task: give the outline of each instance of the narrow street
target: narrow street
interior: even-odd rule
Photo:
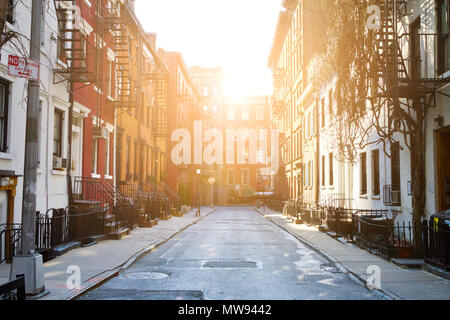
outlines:
[[[120,299],[133,300],[186,299],[191,300],[204,299],[233,300],[256,299],[280,300],[315,299],[379,299],[379,297],[353,282],[348,276],[342,273],[326,260],[293,237],[261,216],[250,207],[239,207],[220,207],[215,212],[162,245],[139,260],[125,272],[84,296],[81,300],[113,300]]]

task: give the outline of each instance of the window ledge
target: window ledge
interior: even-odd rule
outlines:
[[[113,180],[113,176],[107,175],[105,175],[104,178],[108,180]]]
[[[91,178],[98,179],[102,178],[101,177],[101,175],[95,173],[91,173]]]
[[[368,198],[367,194],[364,194],[359,196],[361,197],[359,198],[364,199],[368,199]]]
[[[332,186],[329,186],[329,190],[334,190],[335,189],[334,186],[330,185]]]
[[[52,175],[64,176],[68,174],[67,173],[64,169],[64,171],[58,170],[53,169],[52,171]]]
[[[381,196],[379,195],[375,195],[371,197],[373,198],[371,199],[376,200],[381,200]]]
[[[0,152],[0,159],[5,160],[13,160],[13,157],[11,153],[8,153]]]

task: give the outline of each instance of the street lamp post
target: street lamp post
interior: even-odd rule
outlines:
[[[201,199],[200,186],[200,182],[199,178],[200,180],[201,169],[196,169],[197,181],[197,202],[198,200],[201,206]]]
[[[211,208],[214,208],[213,199],[214,201],[214,188],[215,178],[216,177],[212,176],[210,178],[209,176],[208,182],[211,186]]]

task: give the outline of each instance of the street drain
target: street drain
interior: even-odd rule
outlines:
[[[169,276],[168,275],[168,274],[156,272],[135,272],[137,273],[132,273],[126,274],[123,276],[130,279],[143,280],[148,280],[146,279],[152,280],[156,280],[163,279]]]
[[[206,261],[202,263],[202,268],[218,268],[223,269],[242,268],[247,268],[251,269],[254,268],[258,268],[258,263],[254,261],[224,260],[214,260],[210,261]]]

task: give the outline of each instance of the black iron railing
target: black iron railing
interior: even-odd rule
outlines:
[[[450,227],[445,223],[441,223],[433,221],[423,221],[423,254],[425,262],[450,272]]]
[[[418,258],[422,257],[422,225],[409,222],[395,222],[391,219],[379,218],[368,216],[354,216],[354,225],[355,241],[357,245],[377,254],[390,258]]]
[[[8,263],[11,262],[13,256],[17,254],[20,249],[21,245],[21,224],[2,224],[0,227],[0,264],[6,262]]]
[[[23,274],[19,275],[17,275],[17,279],[12,281],[10,281],[0,286],[0,300],[25,300],[26,298],[25,283],[25,278]]]

